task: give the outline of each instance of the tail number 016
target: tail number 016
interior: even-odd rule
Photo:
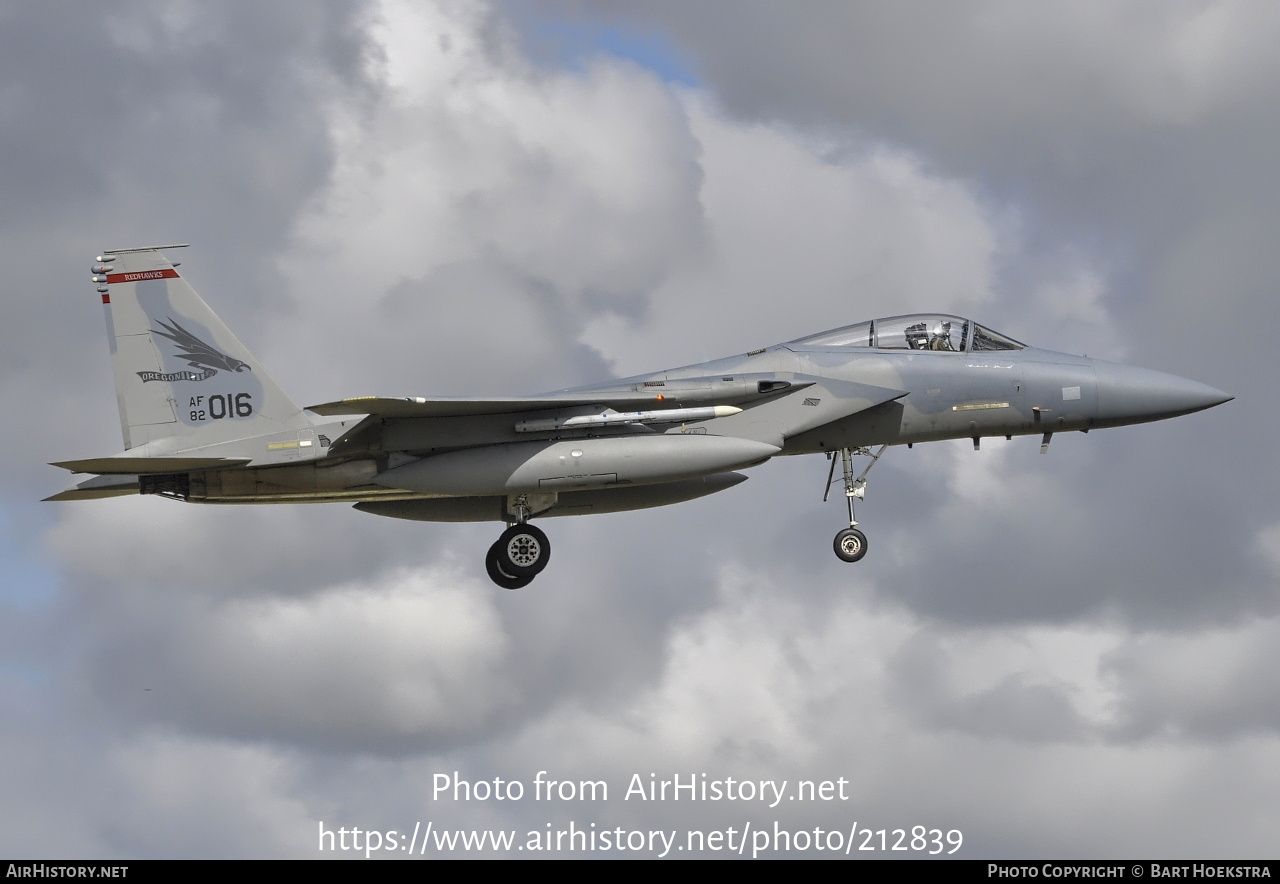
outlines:
[[[202,396],[191,397],[190,406],[190,420],[201,421],[208,419],[219,420],[224,418],[241,417],[248,417],[253,414],[252,397],[250,393],[239,393],[235,394],[214,394],[207,397],[207,408],[202,408],[206,397]]]

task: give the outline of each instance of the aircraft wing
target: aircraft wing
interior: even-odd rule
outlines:
[[[348,415],[373,415],[390,418],[420,418],[457,417],[514,413],[579,406],[635,407],[656,405],[662,401],[656,394],[628,394],[610,393],[590,395],[577,394],[570,396],[536,396],[501,399],[461,397],[421,398],[388,398],[372,396],[351,398],[309,406],[308,411],[327,416]]]
[[[501,414],[581,407],[605,407],[625,411],[670,407],[693,404],[735,404],[772,397],[784,391],[794,391],[811,385],[811,381],[776,380],[772,375],[742,375],[736,382],[709,378],[696,378],[630,383],[617,387],[566,391],[539,395],[504,398],[481,398],[477,397],[391,398],[368,396],[350,398],[308,406],[306,410],[325,416],[350,415],[367,415],[389,418],[423,418],[456,417]]]

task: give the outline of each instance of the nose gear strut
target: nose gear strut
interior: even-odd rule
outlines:
[[[864,533],[856,527],[858,523],[855,517],[854,498],[864,500],[867,483],[866,478],[871,469],[888,448],[887,443],[874,453],[868,448],[840,448],[840,459],[849,519],[849,527],[840,531],[834,539],[834,551],[837,556],[847,562],[857,562],[867,553],[867,539]],[[828,452],[831,463],[823,501],[827,501],[834,478],[836,463],[834,452]],[[853,473],[853,456],[867,456],[871,460],[855,479]]]

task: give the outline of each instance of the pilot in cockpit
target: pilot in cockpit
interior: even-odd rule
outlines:
[[[952,344],[951,339],[951,322],[947,321],[938,321],[930,331],[928,345],[929,349],[936,351],[954,351],[955,349]]]

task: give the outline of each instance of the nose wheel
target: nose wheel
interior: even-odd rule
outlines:
[[[867,552],[867,540],[865,534],[856,528],[852,527],[841,530],[834,538],[834,553],[842,560],[850,563],[859,561]]]
[[[866,535],[856,527],[858,523],[855,517],[854,499],[864,499],[868,473],[889,446],[883,445],[874,454],[867,448],[840,449],[840,461],[842,468],[842,477],[848,509],[849,527],[838,532],[833,541],[834,552],[841,560],[851,563],[861,560],[866,554],[868,545]],[[854,455],[864,455],[870,457],[870,461],[862,472],[855,478],[852,459]],[[836,460],[833,452],[830,456],[831,465],[823,501],[827,501],[834,478]]]
[[[545,533],[535,526],[527,523],[518,523],[508,527],[488,551],[485,558],[486,570],[493,582],[502,588],[515,590],[527,585],[548,565],[550,554],[550,543]]]

